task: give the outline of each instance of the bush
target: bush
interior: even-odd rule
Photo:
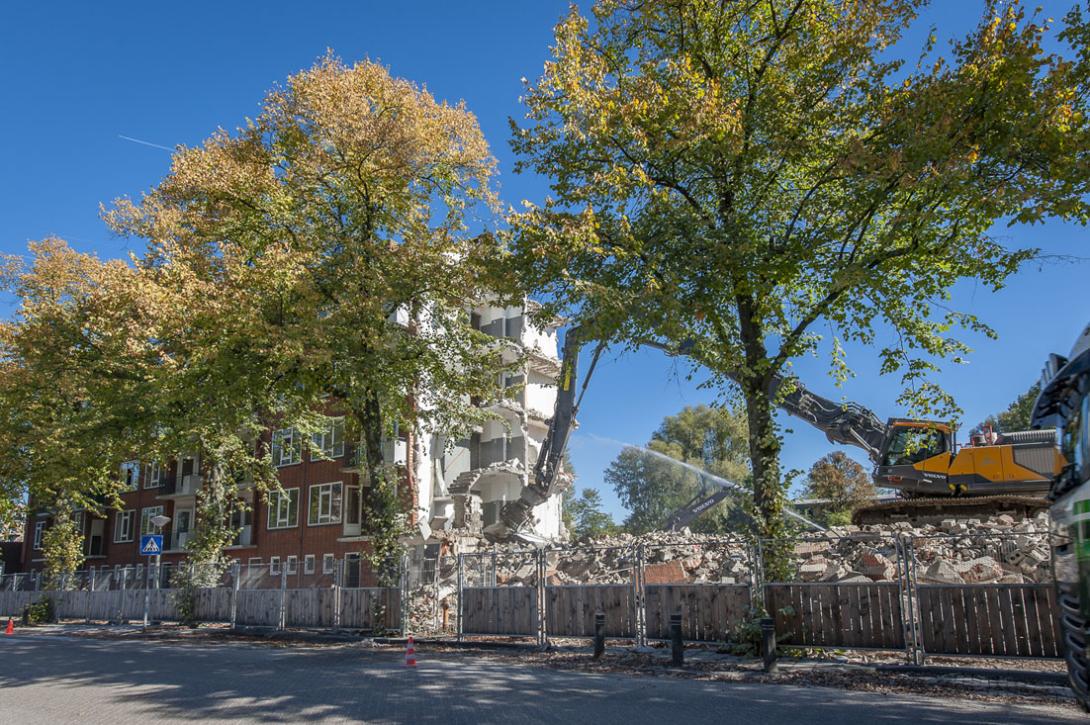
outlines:
[[[51,597],[44,597],[38,601],[28,605],[24,611],[23,619],[25,624],[30,625],[34,625],[52,623],[56,621],[55,610],[53,601]]]

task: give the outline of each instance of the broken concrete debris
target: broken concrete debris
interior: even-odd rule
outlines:
[[[1047,513],[1019,521],[1005,514],[986,519],[951,520],[914,526],[907,522],[874,525],[834,527],[827,531],[804,534],[790,550],[795,579],[807,582],[856,583],[896,581],[902,565],[896,538],[909,537],[916,579],[921,583],[1029,583],[1050,581]],[[682,532],[653,532],[638,536],[623,534],[571,546],[547,549],[544,576],[547,586],[631,583],[638,550],[642,550],[645,584],[696,583],[754,583],[755,546],[749,539]],[[448,551],[463,553],[463,586],[536,586],[539,573],[536,550],[522,545],[495,546],[480,537],[460,536],[449,541]],[[410,593],[415,622],[453,623],[456,615],[458,576],[456,555],[449,555],[436,563],[435,577],[425,586]]]

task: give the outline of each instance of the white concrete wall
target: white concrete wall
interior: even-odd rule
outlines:
[[[503,411],[508,427],[501,421],[490,421],[484,424],[480,432],[480,443],[484,445],[509,436],[513,441],[507,452],[507,459],[517,459],[523,464],[524,474],[521,480],[511,477],[491,478],[476,486],[472,494],[480,496],[482,504],[511,501],[519,497],[534,461],[526,461],[526,447],[517,441],[524,436],[532,448],[539,449],[545,433],[540,425],[530,425],[525,433],[518,412]],[[421,444],[417,447],[414,471],[418,485],[419,513],[424,520],[430,520],[432,513],[432,501],[435,495],[445,495],[451,483],[470,467],[470,450],[460,446],[447,453],[441,452],[442,441],[437,441],[427,431],[420,431]],[[473,308],[472,312],[479,317],[481,326],[503,335],[508,325],[496,325],[496,321],[523,318],[519,343],[542,354],[555,357],[557,350],[555,329],[542,330],[529,324],[524,306],[504,307],[485,304]],[[543,375],[525,371],[527,383],[519,402],[524,407],[551,416],[555,401],[555,384]],[[561,502],[559,495],[535,508],[534,534],[548,538],[558,538],[561,534]]]

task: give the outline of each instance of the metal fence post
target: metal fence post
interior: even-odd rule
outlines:
[[[401,567],[399,581],[400,598],[399,605],[399,610],[400,631],[403,636],[409,633],[408,627],[409,623],[408,618],[409,612],[411,608],[409,598],[410,587],[409,576],[409,556],[406,551],[401,558]]]
[[[90,624],[92,619],[93,605],[94,601],[96,577],[95,574],[95,569],[91,567],[88,573],[88,599],[86,617],[86,623]]]
[[[919,608],[919,599],[918,582],[916,574],[915,540],[913,536],[906,536],[905,544],[906,562],[906,570],[909,598],[913,645],[913,664],[923,665],[925,656],[921,628],[921,620]]]
[[[278,629],[283,630],[286,625],[286,602],[287,580],[287,569],[286,565],[281,565],[280,599]]]
[[[636,610],[635,623],[637,647],[647,647],[647,623],[646,608],[647,604],[646,593],[645,566],[645,555],[644,544],[637,544],[636,553],[635,571],[636,577],[634,597]]]
[[[230,624],[232,631],[237,627],[237,615],[238,599],[241,582],[241,562],[234,562],[232,569],[232,574],[233,578],[230,607]]]
[[[457,604],[458,608],[456,617],[457,625],[456,637],[458,642],[461,642],[463,638],[463,613],[464,563],[464,554],[460,553],[457,556]]]
[[[913,553],[910,549],[910,540],[907,535],[899,534],[894,539],[897,558],[897,576],[901,618],[900,623],[905,643],[907,661],[911,664],[922,664],[921,651],[915,604],[917,597],[911,572]]]
[[[120,586],[120,592],[118,599],[119,603],[118,610],[118,623],[123,624],[127,621],[124,616],[125,602],[125,596],[128,574],[128,567],[123,567],[121,571]]]
[[[549,644],[546,613],[547,602],[546,594],[547,551],[543,548],[536,551],[538,575],[537,580],[538,619],[539,645],[546,648]]]
[[[334,605],[333,622],[335,628],[339,628],[341,624],[342,599],[343,595],[342,589],[344,578],[344,569],[345,561],[343,558],[339,560],[335,560],[335,564],[333,570]]]

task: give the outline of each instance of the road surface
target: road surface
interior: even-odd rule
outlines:
[[[19,633],[0,639],[0,723],[56,725],[75,721],[81,725],[168,722],[276,722],[477,723],[734,723],[834,724],[873,723],[1048,723],[1085,722],[1074,708],[1031,707],[790,686],[709,682],[663,677],[577,673],[458,655],[429,656],[426,647],[419,650],[420,667],[408,671],[397,652],[365,650],[357,646],[280,648],[239,643],[179,644],[82,638],[55,634]]]

